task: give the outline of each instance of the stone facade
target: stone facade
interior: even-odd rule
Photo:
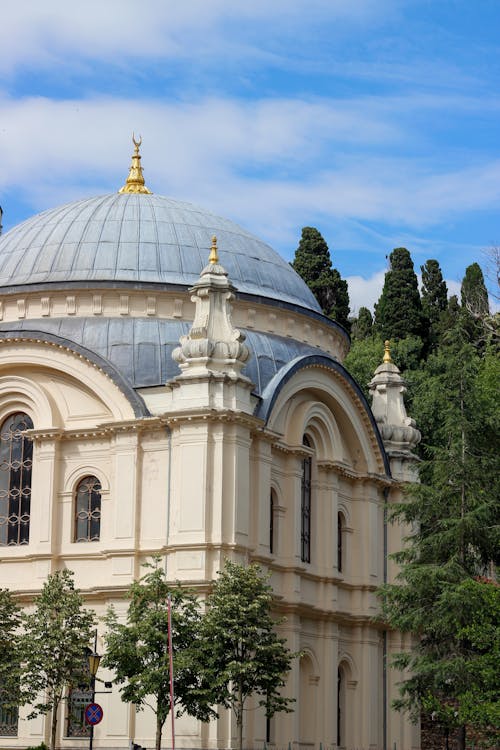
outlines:
[[[260,710],[249,711],[244,726],[244,746],[285,745],[412,749],[419,747],[419,731],[388,707],[399,677],[385,668],[392,653],[406,645],[400,634],[385,632],[377,622],[377,586],[396,575],[388,556],[400,547],[404,529],[386,526],[385,503],[399,501],[402,483],[415,480],[413,449],[419,434],[406,414],[402,398],[404,385],[395,365],[385,362],[372,380],[373,412],[341,363],[347,349],[345,333],[317,312],[264,297],[237,294],[213,243],[210,261],[191,288],[86,282],[81,285],[4,287],[0,295],[0,424],[19,412],[31,417],[33,449],[29,543],[8,543],[6,535],[0,548],[0,586],[10,588],[28,608],[50,571],[71,568],[87,602],[102,617],[111,602],[120,613],[126,612],[125,590],[141,573],[141,564],[156,553],[163,557],[169,579],[185,581],[204,595],[227,556],[240,562],[257,561],[271,576],[278,614],[287,617],[281,629],[291,648],[305,653],[294,665],[285,691],[297,700],[294,713],[276,715],[269,724]],[[93,316],[122,320],[182,321],[185,332],[162,353],[180,367],[166,383],[138,386],[110,359],[89,347],[89,334],[63,335],[69,317],[87,321]],[[153,715],[121,703],[117,686],[99,698],[106,716],[95,732],[95,750],[127,748],[130,738],[151,749],[154,737]],[[234,744],[235,728],[230,712],[222,711],[219,720],[205,725],[184,717],[176,723],[178,748],[227,748]],[[299,353],[264,376],[267,359],[259,355],[260,388],[249,376],[252,358],[257,360],[255,336],[279,349],[303,341]],[[28,721],[22,708],[17,736],[0,737],[0,748],[23,748],[47,739],[48,721],[41,718]],[[93,519],[93,533],[81,531],[77,518],[86,497],[81,482],[91,476],[100,484],[100,511]],[[86,739],[69,735],[66,707],[61,711],[59,748],[86,747]],[[133,344],[147,358],[152,351]],[[163,744],[171,744],[167,724]],[[99,629],[98,650],[105,648]],[[98,677],[113,680],[102,669]]]

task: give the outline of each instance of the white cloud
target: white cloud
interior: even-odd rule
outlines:
[[[348,284],[350,303],[351,315],[356,316],[362,306],[369,308],[373,314],[374,305],[378,300],[381,294],[384,282],[385,274],[385,270],[381,270],[372,275],[371,277],[366,279],[361,276],[350,276],[346,277]]]
[[[134,0],[89,0],[73,3],[66,0],[21,0],[4,4],[2,8],[2,43],[0,47],[0,69],[7,72],[34,64],[50,68],[61,62],[71,66],[77,58],[107,61],[119,66],[126,60],[184,58],[221,52],[223,46],[225,56],[233,49],[255,56],[260,53],[258,41],[266,33],[271,35],[287,28],[297,29],[326,20],[331,23],[347,21],[357,24],[376,21],[386,8],[394,5],[394,0],[358,0],[350,4],[342,0],[309,0],[305,9],[303,0],[253,0],[249,2],[235,2],[231,0],[152,0],[139,4]],[[256,45],[246,45],[233,34],[226,31],[232,24],[246,30],[249,24],[255,24]]]
[[[0,188],[17,190],[37,210],[78,197],[118,189],[128,172],[131,130],[144,135],[143,160],[147,182],[154,191],[197,202],[250,226],[255,225],[268,238],[286,235],[302,216],[304,224],[325,217],[342,221],[377,221],[398,228],[399,237],[406,226],[419,230],[466,211],[494,207],[500,199],[500,159],[454,171],[434,170],[417,159],[369,156],[373,143],[393,143],[405,137],[397,125],[369,113],[360,119],[360,103],[277,99],[250,103],[218,98],[206,99],[196,104],[132,100],[104,97],[85,100],[53,101],[42,97],[17,101],[7,98],[1,99],[2,117],[0,128]],[[335,147],[352,140],[355,145],[354,154],[339,155]]]

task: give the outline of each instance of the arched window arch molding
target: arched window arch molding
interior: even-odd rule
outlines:
[[[314,650],[312,646],[307,642],[301,642],[300,651],[301,651],[301,655],[300,659],[308,658],[312,666],[312,679],[315,684],[319,681],[321,674],[319,663]]]
[[[323,403],[313,400],[306,394],[300,394],[300,398],[294,399],[295,407],[290,415],[284,439],[290,444],[301,444],[303,435],[309,435],[314,445],[317,460],[325,461],[345,458],[345,446],[335,418],[330,409]]]
[[[108,477],[103,470],[102,467],[92,464],[79,465],[79,466],[66,476],[61,494],[67,496],[73,496],[74,493],[80,481],[87,476],[95,476],[100,482],[102,495],[109,495],[110,489],[110,483]]]
[[[337,662],[338,668],[343,670],[345,675],[347,688],[355,688],[358,683],[358,671],[355,662],[350,653],[343,650],[339,652]]]
[[[337,508],[337,512],[342,514],[344,518],[346,529],[346,531],[352,531],[351,524],[351,513],[348,504],[343,501],[339,501]]]
[[[363,472],[386,473],[385,459],[379,435],[375,431],[371,415],[340,376],[319,367],[309,367],[296,371],[281,389],[273,404],[267,422],[269,429],[285,435],[288,444],[300,444],[300,433],[307,421],[302,418],[301,410],[305,401],[319,403],[323,403],[334,418],[345,445],[350,445],[350,455],[345,457],[347,464],[356,460],[356,469]],[[293,424],[297,418],[299,424]]]
[[[81,384],[97,399],[101,401],[112,414],[115,419],[132,419],[135,415],[134,408],[142,414],[144,406],[142,400],[131,388],[128,394],[98,365],[82,354],[63,345],[55,345],[47,340],[34,340],[26,337],[21,343],[14,341],[5,341],[0,338],[2,345],[2,365],[12,368],[23,366],[42,368],[48,372],[56,370],[59,374],[63,373],[77,384]],[[140,399],[141,403],[131,403]],[[14,379],[6,376],[9,381]],[[44,422],[40,427],[46,427]]]
[[[30,379],[9,375],[0,377],[0,424],[9,414],[19,411],[28,414],[31,418],[36,429],[52,428],[59,426],[58,413],[51,403],[45,392],[37,383]]]

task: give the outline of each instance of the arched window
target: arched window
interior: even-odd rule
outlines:
[[[270,505],[269,509],[270,513],[269,534],[269,550],[272,555],[275,551],[275,495],[273,490],[271,490],[270,495]]]
[[[0,429],[0,546],[29,544],[32,467],[33,445],[31,440],[24,434],[26,430],[33,428],[33,422],[29,416],[19,411],[11,415],[4,420]]]
[[[303,458],[302,465],[301,500],[301,561],[309,563],[311,559],[311,489],[312,459],[309,455]],[[306,435],[303,439],[303,445],[310,448],[311,444]]]
[[[74,542],[80,542],[99,541],[100,537],[101,507],[101,482],[94,476],[85,476],[78,484],[76,489],[75,506],[75,523]]]
[[[343,572],[344,564],[344,533],[345,523],[343,514],[339,512],[338,514],[337,533],[337,567],[339,573]]]

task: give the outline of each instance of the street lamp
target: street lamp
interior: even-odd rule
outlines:
[[[97,653],[97,632],[95,633],[94,652],[89,654],[87,658],[90,677],[90,684],[92,696],[92,704],[95,704],[95,686],[96,676],[102,656]],[[89,746],[89,750],[93,750],[94,724],[90,724]]]

